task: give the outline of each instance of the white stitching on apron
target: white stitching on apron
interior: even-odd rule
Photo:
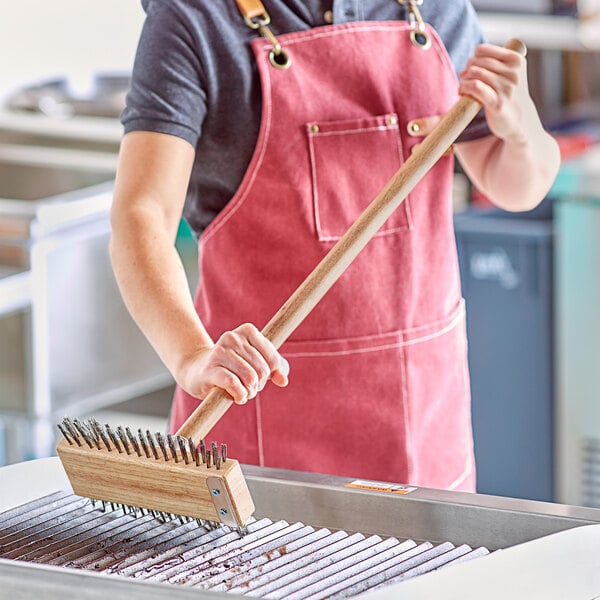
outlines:
[[[379,351],[406,347],[431,340],[441,336],[453,330],[464,318],[464,313],[461,311],[454,317],[450,323],[436,332],[430,334],[422,337],[409,340],[403,340],[393,343],[370,347],[335,351],[294,352],[284,351],[285,357],[293,357],[298,358],[316,356],[340,356]]]

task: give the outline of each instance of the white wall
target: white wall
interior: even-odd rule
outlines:
[[[140,0],[0,0],[0,96],[25,83],[56,75],[67,75],[74,78],[82,85],[89,80],[95,71],[129,71],[132,65],[138,38],[144,15]]]

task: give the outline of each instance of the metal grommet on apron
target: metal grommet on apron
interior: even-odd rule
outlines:
[[[260,0],[236,0],[238,7],[244,18],[245,23],[252,29],[257,31],[272,43],[273,47],[269,54],[269,61],[275,68],[282,69],[288,69],[291,65],[291,58],[288,52],[282,48],[278,40],[269,27],[271,20],[269,15]]]
[[[397,0],[398,3],[406,8],[408,12],[408,17],[407,19],[411,25],[410,38],[412,42],[415,46],[427,51],[431,46],[431,40],[426,30],[425,23],[417,6],[422,5],[423,0]]]
[[[288,53],[280,47],[278,52],[275,48],[269,52],[269,60],[272,65],[277,68],[282,69],[288,69],[291,65],[291,59]]]

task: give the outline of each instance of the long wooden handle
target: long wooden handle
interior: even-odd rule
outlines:
[[[278,349],[300,324],[390,216],[451,145],[482,108],[479,102],[470,97],[462,96],[410,156],[387,184],[347,231],[265,326],[262,332]],[[231,397],[222,389],[214,388],[180,428],[177,435],[203,439],[233,403]],[[526,52],[525,46],[520,40],[512,39],[504,46],[524,56]]]

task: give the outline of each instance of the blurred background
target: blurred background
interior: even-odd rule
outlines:
[[[64,417],[96,417],[102,422],[161,430],[166,426],[173,387],[172,379],[128,315],[119,295],[108,261],[109,214],[121,129],[118,119],[126,93],[137,40],[144,16],[139,0],[57,0],[51,3],[0,0],[0,321],[0,466],[54,454],[56,424]],[[600,1],[529,1],[475,0],[488,41],[501,44],[515,35],[527,43],[530,86],[546,125],[559,140],[564,163],[552,191],[536,210],[516,215],[494,209],[457,168],[455,176],[455,227],[467,311],[478,492],[600,507],[600,237]],[[182,221],[177,243],[193,289],[197,280],[195,239]]]

